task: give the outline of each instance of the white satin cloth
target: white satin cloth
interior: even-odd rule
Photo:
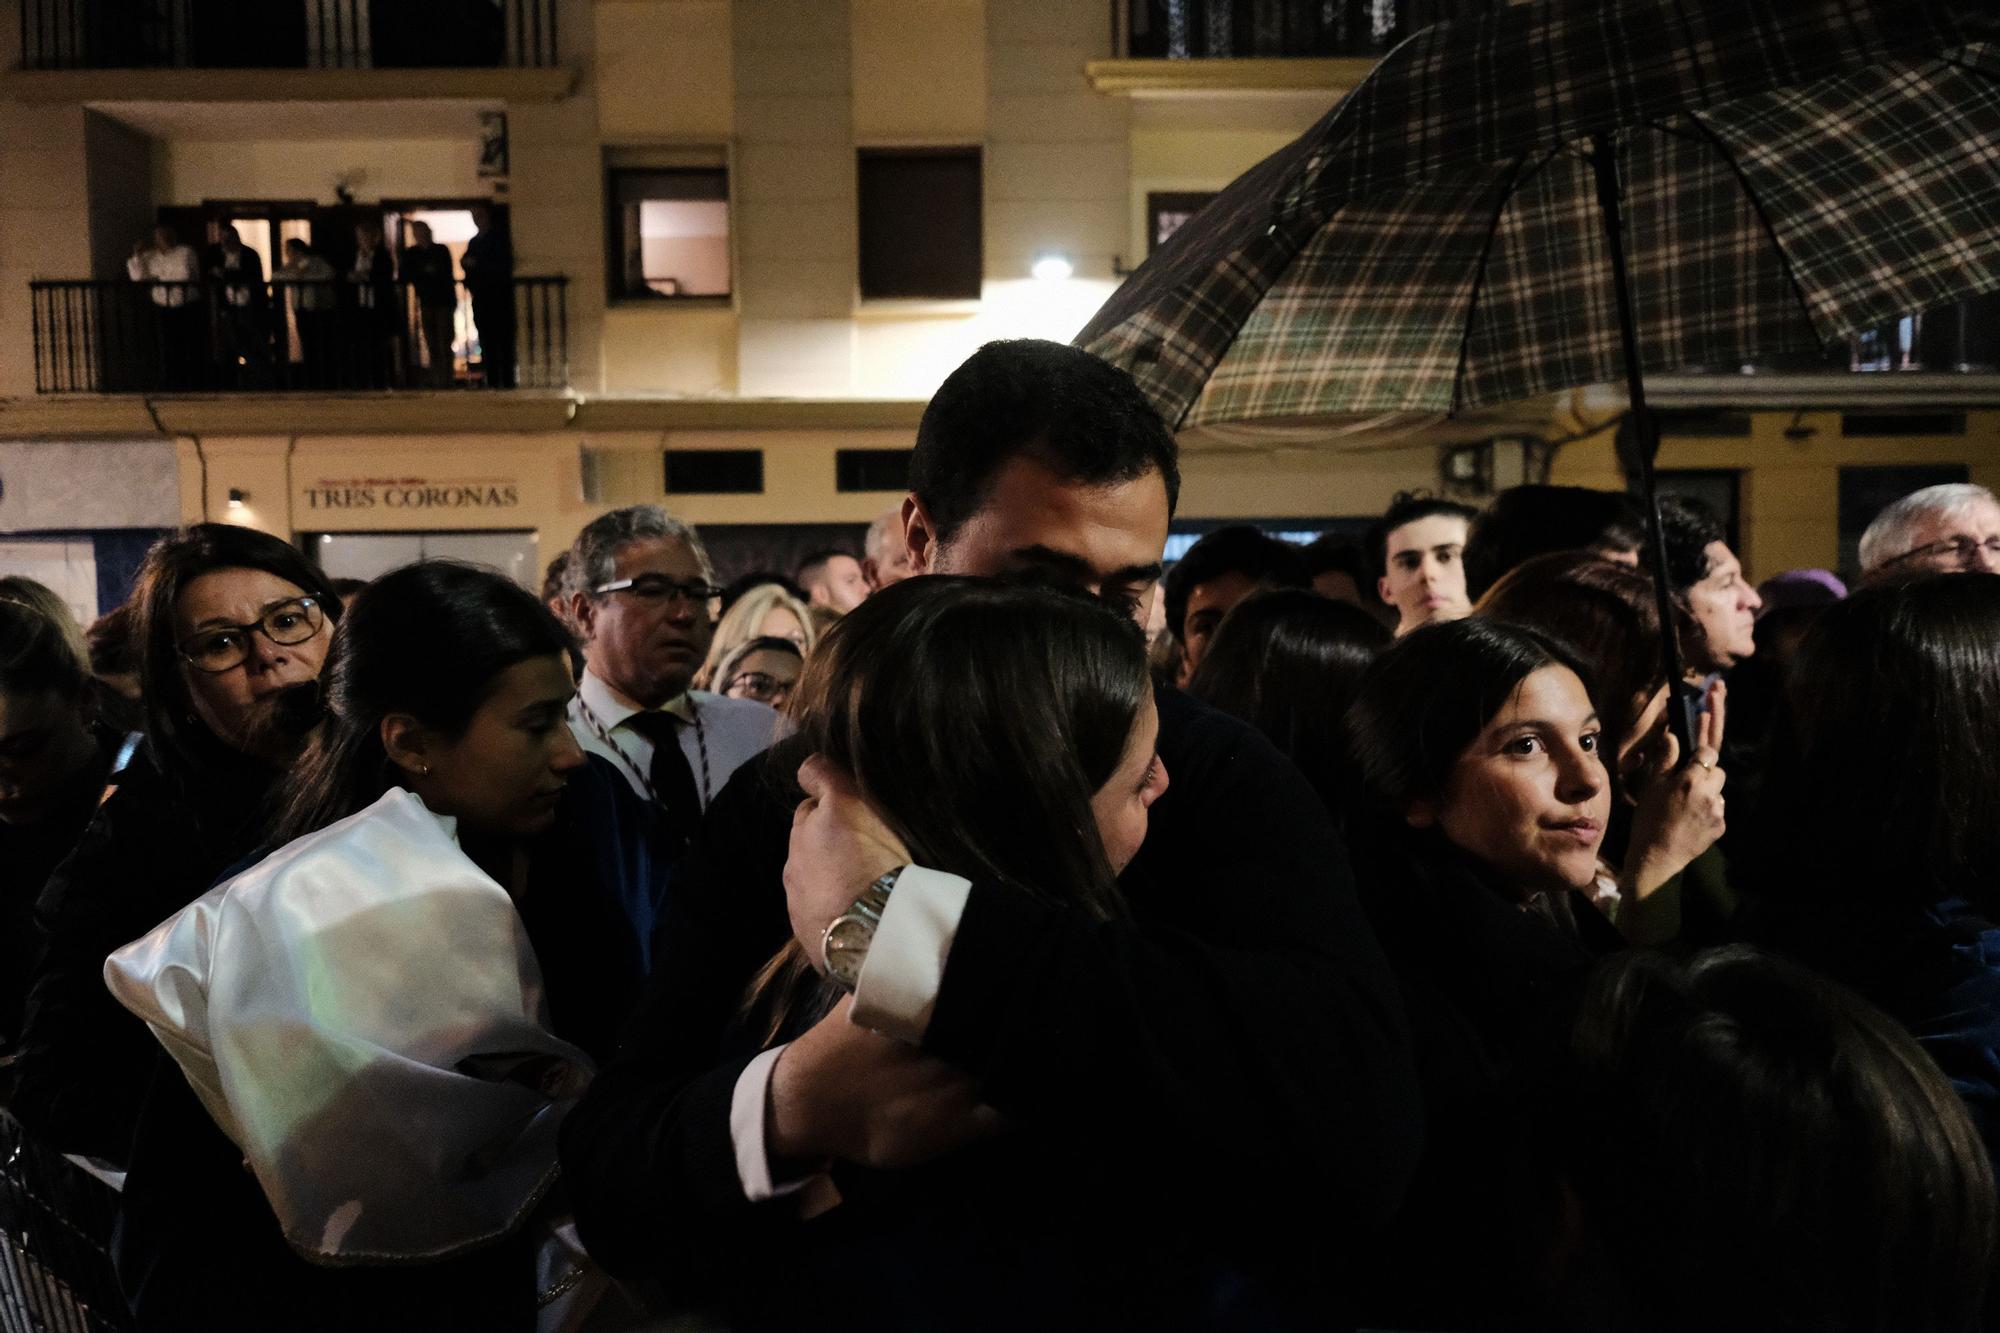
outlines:
[[[223,1131],[241,1148],[295,1250],[325,1263],[441,1258],[507,1234],[527,1219],[556,1175],[556,1131],[591,1073],[588,1056],[549,1033],[540,968],[508,893],[460,850],[453,820],[435,815],[414,794],[394,788],[368,809],[290,844],[208,893],[106,961],[105,980],[116,998],[153,1028]]]

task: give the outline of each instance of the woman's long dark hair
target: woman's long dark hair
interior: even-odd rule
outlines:
[[[396,569],[370,583],[354,597],[335,635],[320,678],[327,714],[286,783],[269,845],[276,846],[329,825],[369,805],[399,779],[381,743],[381,721],[391,713],[407,713],[450,738],[462,734],[504,670],[522,661],[569,652],[573,640],[542,602],[498,572],[454,561],[430,560]]]
[[[1947,1333],[1972,1327],[1996,1259],[1994,1182],[1987,1154],[1958,1094],[1924,1052],[1893,1020],[1853,994],[1798,966],[1735,946],[1679,962],[1635,950],[1606,963],[1595,977],[1576,1025],[1569,1076],[1551,1089],[1544,1124],[1582,1205],[1589,1252],[1611,1278],[1609,1308],[1595,1326],[1655,1330],[1835,1329],[1839,1333]]]
[[[343,609],[328,580],[296,548],[274,536],[250,528],[223,524],[199,524],[163,538],[150,547],[138,573],[132,597],[131,637],[137,649],[147,737],[151,756],[162,774],[187,796],[196,797],[220,774],[240,771],[245,758],[194,717],[192,697],[185,679],[176,620],[180,598],[189,584],[205,574],[232,568],[255,569],[286,580],[316,600],[330,623],[338,620]]]
[[[1567,666],[1591,689],[1592,673],[1566,647],[1532,629],[1476,617],[1417,628],[1379,655],[1365,675],[1348,714],[1347,737],[1356,786],[1354,800],[1371,821],[1401,827],[1412,802],[1439,798],[1458,756],[1469,746],[1530,674],[1546,666]]]
[[[1117,769],[1150,689],[1142,639],[1135,625],[1093,600],[1058,590],[972,578],[929,576],[893,584],[844,617],[818,646],[790,702],[798,755],[818,754],[849,775],[919,864],[1078,909],[1104,920],[1124,910],[1092,813],[1091,799]],[[767,1011],[774,1032],[796,1016],[817,1017],[832,997],[795,941],[774,958],[752,986],[751,1004]]]
[[[1276,589],[1251,596],[1229,611],[1187,687],[1190,694],[1256,727],[1299,767],[1329,803],[1338,799],[1338,775],[1344,771],[1344,716],[1371,661],[1393,638],[1387,629],[1360,608],[1301,589]]]
[[[1949,897],[1964,898],[1989,921],[2000,921],[2000,575],[1964,572],[1870,588],[1823,610],[1798,651],[1774,743],[1761,819],[1759,888],[1771,897],[1800,899],[1800,906],[1924,906]]]

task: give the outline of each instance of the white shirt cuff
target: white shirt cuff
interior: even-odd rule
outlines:
[[[856,987],[851,1017],[857,1024],[913,1044],[920,1041],[932,1017],[947,958],[970,893],[971,882],[961,877],[912,865],[901,871],[873,936]]]
[[[746,1197],[751,1203],[761,1203],[796,1192],[810,1182],[811,1177],[779,1184],[773,1182],[766,1139],[767,1108],[774,1069],[785,1046],[781,1044],[757,1055],[740,1074],[733,1090],[729,1122],[739,1181]]]

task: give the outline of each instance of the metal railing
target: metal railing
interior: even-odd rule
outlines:
[[[30,69],[212,68],[345,69],[390,68],[542,68],[559,63],[557,15],[560,0],[19,0],[22,66]]]
[[[128,393],[456,388],[563,388],[568,384],[566,277],[514,277],[504,286],[408,282],[361,284],[349,280],[232,282],[38,281],[31,283],[36,390],[41,393]]]
[[[0,1112],[0,1333],[120,1333],[134,1326],[107,1252],[117,1203],[113,1189],[102,1180],[30,1138],[12,1118]]]
[[[1488,9],[1499,0],[1113,0],[1114,35],[1122,55],[1133,58],[1377,57],[1421,27]]]

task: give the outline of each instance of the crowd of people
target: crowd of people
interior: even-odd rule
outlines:
[[[479,353],[475,364],[485,388],[514,388],[517,332],[512,243],[490,207],[476,203],[471,210],[476,231],[456,264],[425,221],[410,222],[405,243],[391,248],[379,220],[364,219],[353,226],[351,259],[339,267],[304,237],[287,237],[267,279],[263,259],[230,223],[213,228],[213,243],[200,251],[164,223],[136,245],[126,263],[150,335],[114,338],[113,351],[150,358],[164,388],[337,388],[450,387],[458,381],[457,322],[463,288]],[[118,375],[142,374],[140,365],[120,363]]]
[[[1214,531],[1161,571],[1180,481],[1174,440],[1123,372],[1057,343],[989,343],[945,380],[919,425],[908,497],[849,552],[720,587],[698,531],[651,504],[605,513],[552,564],[540,597],[481,567],[425,561],[342,593],[288,543],[242,527],[197,525],[152,549],[114,636],[136,657],[135,701],[118,692],[61,605],[26,580],[0,582],[0,1009],[6,1110],[39,1142],[123,1174],[113,1259],[141,1329],[1105,1328],[1959,1331],[1992,1326],[2000,1125],[2000,502],[1975,485],[1930,488],[1889,507],[1861,540],[1861,586],[1799,570],[1751,586],[1716,517],[1688,500],[1662,503],[1666,600],[1656,595],[1644,514],[1622,495],[1519,486],[1483,508],[1400,495],[1363,543],[1293,546],[1242,526]]]

